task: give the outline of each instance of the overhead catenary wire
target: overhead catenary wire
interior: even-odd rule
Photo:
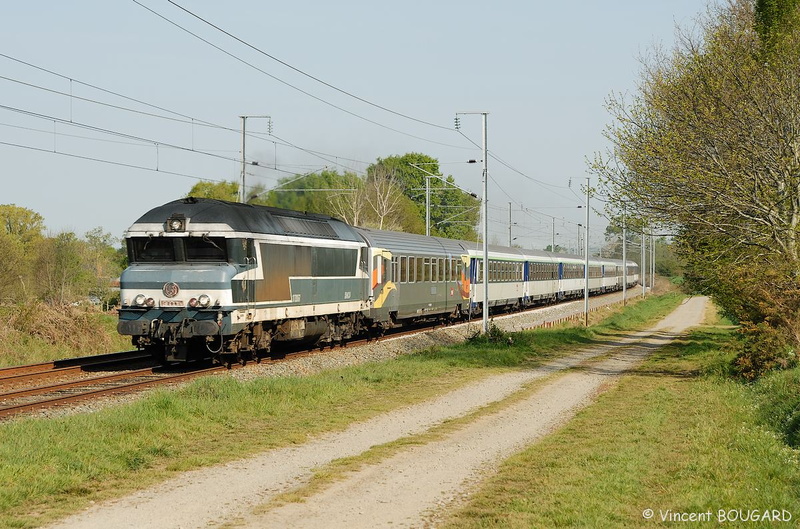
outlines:
[[[65,97],[124,111],[185,124],[196,125],[239,134],[240,130],[218,124],[172,110],[89,83],[84,82],[54,71],[8,55],[0,53],[1,57],[80,85],[174,115],[179,118],[170,117],[119,105],[112,104],[87,97],[83,97],[0,75],[0,79],[37,89]],[[347,169],[351,168],[335,160],[343,160],[368,165],[369,163],[364,161],[348,158],[298,146],[286,140],[271,135],[274,139],[264,138],[262,133],[254,131],[246,135],[279,145],[293,148],[324,159],[330,163]],[[157,143],[161,146],[172,147],[203,154],[213,154],[212,151],[176,146],[159,141],[133,137],[139,141],[152,144]],[[72,119],[58,118],[53,116],[41,115],[44,119],[59,121],[65,124],[85,128],[91,128],[92,126],[76,122]],[[122,132],[96,127],[94,131],[123,137],[132,136]],[[22,113],[31,112],[9,106],[7,110],[18,111]],[[273,167],[273,169],[292,174],[288,171],[283,171]],[[229,158],[235,161],[241,161],[241,159]]]
[[[404,114],[368,100],[343,89],[339,88],[284,61],[246,41],[180,5],[172,0],[168,0],[168,2],[200,21],[240,43],[296,72],[309,78],[334,90],[366,104],[397,116],[422,124],[444,130],[453,131],[450,127],[437,124]]]
[[[193,32],[154,10],[146,6],[137,0],[131,0],[135,3],[165,21],[203,42],[224,54],[245,65],[292,89],[297,91],[311,98],[356,118],[393,132],[422,141],[443,146],[459,149],[470,149],[468,147],[450,144],[411,134],[387,125],[353,112],[313,94],[280,78],[228,51]]]
[[[135,135],[104,128],[50,115],[42,114],[28,110],[18,108],[5,105],[0,105],[1,109],[49,121],[53,121],[61,123],[65,125],[128,139],[159,146],[203,155],[227,161],[242,161],[233,157],[224,156],[210,152],[197,150],[187,147],[173,144],[158,140],[150,139]]]
[[[77,99],[83,101],[133,113],[174,121],[180,123],[195,125],[229,132],[240,135],[240,129],[217,124],[200,118],[182,113],[138,99],[133,97],[73,78],[57,72],[5,54],[0,53],[0,57],[22,64],[26,66],[98,91],[177,116],[184,119],[178,119],[153,113],[113,104],[60,91],[8,77],[0,76],[1,79],[38,89],[66,97]],[[277,144],[291,147],[305,152],[338,158],[368,165],[368,162],[357,160],[300,147],[290,143],[285,140],[280,140],[284,142]],[[253,131],[246,133],[248,137],[257,138],[275,143],[275,141],[264,137],[264,133]],[[268,136],[276,138],[278,137],[270,134]]]
[[[123,167],[149,171],[164,174],[179,176],[202,181],[221,182],[221,180],[207,177],[201,177],[194,175],[161,169],[157,167],[150,167],[103,159],[82,155],[47,149],[26,145],[9,142],[0,141],[0,145],[3,145],[56,155],[102,163]]]

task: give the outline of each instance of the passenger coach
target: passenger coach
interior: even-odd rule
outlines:
[[[483,271],[483,256],[476,243],[354,227],[332,217],[209,199],[185,198],[152,209],[135,222],[125,234],[130,266],[121,275],[121,304],[118,327],[120,334],[131,336],[133,344],[166,361],[180,361],[210,356],[220,363],[243,362],[270,353],[275,345],[307,342],[321,345],[341,343],[353,337],[379,334],[390,328],[428,320],[453,321],[482,313],[484,272],[488,274],[490,307],[497,310],[517,309],[583,295],[585,264],[583,258],[491,245],[487,270]],[[589,259],[589,290],[593,294],[622,288],[624,266],[628,267],[628,284],[638,282],[638,265],[609,259]]]

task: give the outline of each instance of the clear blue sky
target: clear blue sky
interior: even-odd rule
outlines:
[[[480,116],[461,116],[463,136],[452,129],[456,111],[488,111],[488,149],[515,170],[489,158],[490,242],[507,242],[509,201],[518,244],[539,249],[549,243],[552,217],[556,217],[557,244],[574,246],[578,222],[583,222],[580,189],[588,174],[586,160],[608,148],[602,132],[611,120],[603,105],[610,93],[635,93],[642,57],[656,46],[673,47],[676,26],[690,29],[706,7],[705,1],[676,0],[542,1],[410,1],[395,3],[345,0],[338,2],[294,0],[290,2],[174,0],[179,4],[274,57],[351,94],[428,124],[392,114],[333,90],[249,48],[205,24],[165,0],[139,0],[140,3],[230,53],[226,55],[130,0],[75,0],[67,2],[30,0],[7,3],[0,18],[0,53],[14,59],[0,56],[0,204],[12,203],[41,213],[50,232],[69,230],[81,235],[98,225],[117,237],[147,209],[182,196],[200,179],[239,181],[242,115],[271,115],[274,135],[247,139],[247,159],[258,161],[247,181],[273,187],[279,177],[326,167],[362,171],[377,158],[417,151],[437,158],[461,187],[481,193],[481,166],[462,163],[480,156],[481,129]],[[266,120],[248,120],[248,129],[266,134]],[[91,85],[165,109],[160,110],[86,86]],[[593,215],[590,226],[602,228],[607,222]],[[594,246],[602,239],[600,228],[590,236]],[[16,61],[61,74],[54,75]]]

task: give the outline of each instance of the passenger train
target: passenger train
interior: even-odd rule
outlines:
[[[269,207],[190,197],[161,205],[144,214],[124,233],[130,266],[122,273],[118,333],[130,336],[134,345],[165,361],[184,361],[208,357],[228,365],[268,355],[273,349],[304,342],[321,346],[342,343],[356,336],[378,336],[387,329],[425,321],[457,321],[483,313],[483,252],[476,243],[380,230],[353,227],[333,217]],[[491,311],[518,309],[584,295],[584,258],[516,248],[489,246],[488,301]],[[610,259],[589,259],[589,294],[622,289],[623,266],[627,266],[627,283],[637,284],[639,271],[637,263]]]

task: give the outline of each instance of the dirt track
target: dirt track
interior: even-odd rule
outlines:
[[[302,445],[271,451],[260,456],[217,467],[189,472],[149,490],[94,507],[53,527],[63,528],[193,528],[232,522],[235,527],[349,528],[360,527],[418,527],[435,525],[436,515],[470,492],[473,486],[502,460],[570,419],[578,409],[586,405],[602,390],[655,349],[703,320],[707,299],[693,297],[653,328],[614,343],[593,348],[530,371],[499,375],[424,403],[398,410]],[[358,455],[371,447],[424,432],[448,419],[461,417],[523,389],[530,382],[580,364],[583,369],[575,369],[544,383],[541,388],[529,397],[492,414],[484,414],[438,440],[405,448],[395,455],[350,474],[301,503],[290,503],[258,515],[252,509],[302,484],[311,476],[313,470],[339,458]],[[597,362],[586,362],[601,356]]]

